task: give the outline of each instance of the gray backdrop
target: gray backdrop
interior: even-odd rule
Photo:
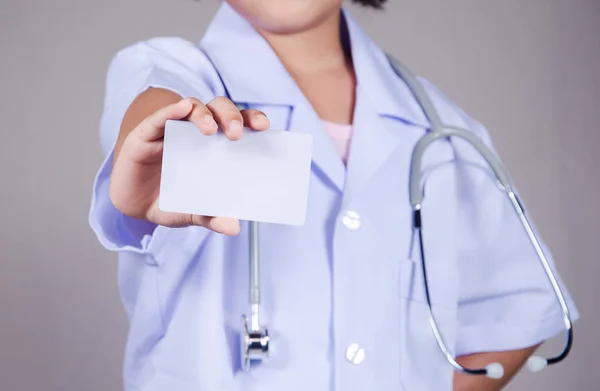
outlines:
[[[1,188],[0,201],[0,389],[4,391],[31,390],[97,391],[118,390],[126,325],[116,286],[116,257],[102,250],[86,224],[93,175],[102,160],[97,134],[106,65],[115,51],[127,44],[157,35],[179,35],[197,41],[218,5],[218,0],[99,0],[0,0],[0,116],[3,136],[0,145]],[[560,269],[582,312],[583,320],[576,327],[576,344],[571,360],[541,375],[521,374],[509,390],[600,390],[600,372],[596,368],[600,345],[594,326],[600,322],[597,254],[600,211],[598,206],[600,147],[600,0],[454,0],[392,0],[385,14],[352,9],[371,36],[441,88],[488,127],[546,241],[553,249]]]

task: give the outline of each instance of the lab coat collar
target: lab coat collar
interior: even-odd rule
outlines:
[[[235,102],[268,104],[275,105],[293,105],[298,99],[299,90],[281,62],[266,40],[239,14],[224,0],[200,43],[200,47],[206,54],[215,67],[226,87],[231,99]]]
[[[421,127],[428,127],[428,122],[422,110],[407,85],[398,77],[387,59],[385,52],[371,40],[345,9],[344,15],[347,22],[354,66],[357,79],[357,85],[364,93],[373,106],[374,110],[381,116],[391,117]]]
[[[230,94],[240,101],[279,105],[293,105],[302,95],[295,83],[271,47],[255,29],[224,0],[221,6],[209,27],[200,45],[215,65],[227,85]],[[389,64],[384,52],[368,37],[347,11],[343,9],[343,15],[347,23],[352,54],[358,84],[363,89],[380,115],[394,117],[421,126],[427,126],[428,122],[405,83],[401,82]]]
[[[346,170],[313,109],[266,40],[240,15],[224,1],[205,34],[200,46],[215,67],[226,88],[231,99],[236,103],[284,106],[292,108],[289,130],[310,133],[314,137],[313,162],[317,167],[317,174],[325,177],[340,191],[344,189],[346,180]],[[370,40],[345,9],[343,15],[347,24],[352,55],[358,87],[376,115],[396,118],[406,123],[427,127],[427,121],[420,108],[405,83],[400,80],[389,64],[383,51]],[[369,171],[371,175],[378,168],[375,163]],[[379,122],[373,123],[373,127],[385,126]],[[392,152],[389,144],[385,149],[387,154]],[[375,154],[377,149],[362,153]],[[359,149],[355,154],[361,154]]]

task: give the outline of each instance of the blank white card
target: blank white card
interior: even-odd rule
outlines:
[[[220,131],[211,136],[204,136],[195,125],[186,121],[168,121],[165,128],[164,147],[159,202],[161,211],[236,218],[242,220],[293,225],[304,225],[306,213],[312,152],[312,138],[309,134],[272,130],[258,132],[245,129],[242,139],[232,142]]]

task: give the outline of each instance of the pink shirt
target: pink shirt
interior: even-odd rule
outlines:
[[[342,159],[345,165],[347,163],[353,126],[350,124],[340,124],[322,120],[322,122],[326,131],[329,135],[333,143],[334,147]]]

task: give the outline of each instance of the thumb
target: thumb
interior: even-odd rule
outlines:
[[[208,226],[205,227],[216,232],[230,236],[236,236],[240,231],[240,224],[238,219],[226,217],[209,217]]]
[[[240,224],[238,219],[226,217],[215,217],[181,213],[165,212],[158,210],[153,214],[155,218],[148,219],[157,224],[175,228],[181,228],[191,226],[200,226],[221,234],[224,234],[230,236],[236,236],[240,231]]]
[[[236,236],[240,231],[240,224],[238,219],[226,217],[215,217],[195,215],[185,215],[186,225],[191,226],[201,226],[218,233],[223,234],[230,236]]]

